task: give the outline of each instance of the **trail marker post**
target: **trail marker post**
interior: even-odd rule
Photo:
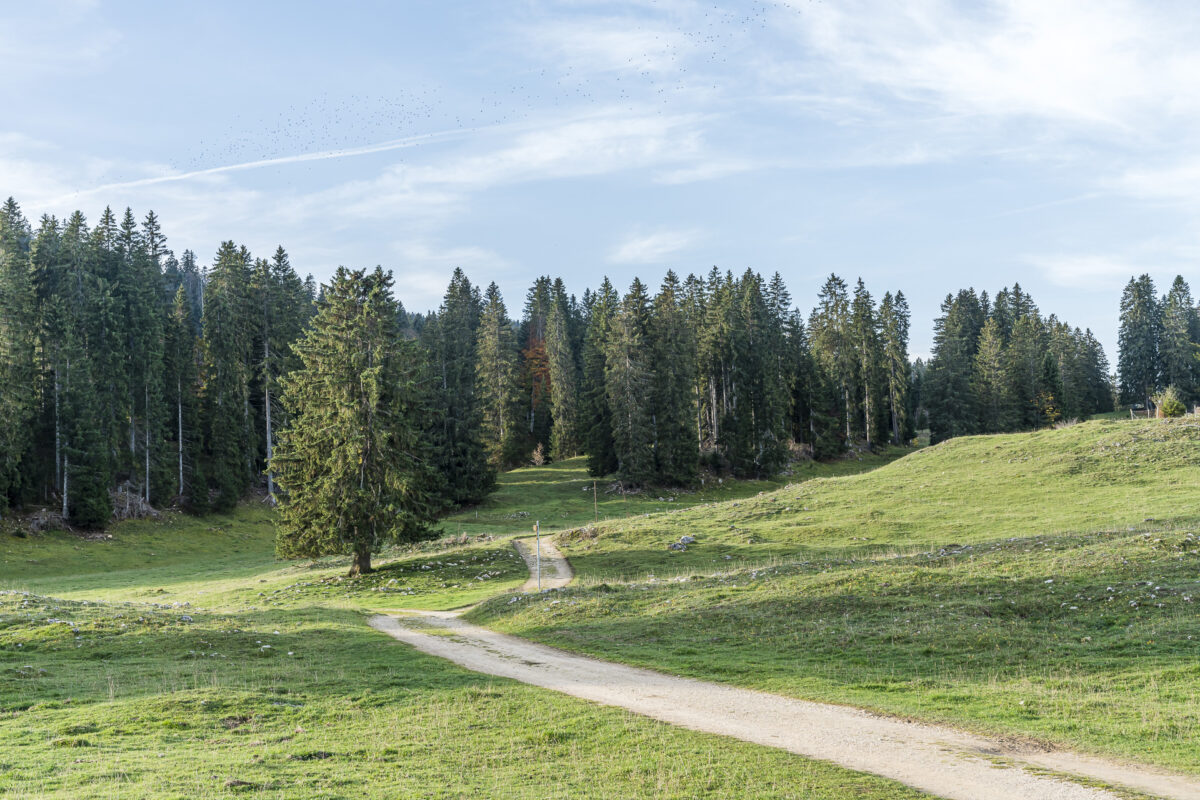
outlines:
[[[538,585],[538,592],[541,593],[541,575],[542,573],[540,563],[540,521],[535,522],[534,530],[536,535],[536,566]]]
[[[594,513],[594,518],[597,523],[598,521],[598,505],[597,488],[597,484],[595,480],[593,482]]]

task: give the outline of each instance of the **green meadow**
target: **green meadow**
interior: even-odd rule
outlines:
[[[865,474],[817,480],[742,499],[655,516],[609,522],[565,532],[558,540],[582,579],[552,606],[541,598],[489,603],[471,613],[473,620],[556,646],[685,675],[948,723],[995,735],[1065,746],[1199,773],[1194,747],[1200,739],[1200,491],[1200,426],[1192,421],[1099,421],[1057,430],[950,440]],[[665,548],[685,534],[697,539],[683,552]]]

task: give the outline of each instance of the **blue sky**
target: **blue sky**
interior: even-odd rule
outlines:
[[[0,195],[15,195],[30,218],[82,209],[91,221],[107,205],[157,211],[175,251],[192,248],[206,264],[222,239],[234,239],[264,256],[282,242],[299,270],[324,278],[338,265],[391,267],[401,299],[414,311],[436,306],[455,265],[483,286],[495,279],[516,312],[534,275],[562,275],[577,294],[607,274],[622,288],[637,274],[655,285],[666,270],[705,272],[712,266],[783,273],[797,305],[807,312],[825,275],[862,276],[876,296],[901,288],[913,306],[913,355],[927,354],[939,301],[968,284],[990,292],[1018,280],[1046,311],[1097,332],[1114,362],[1118,293],[1131,274],[1150,271],[1161,287],[1178,272],[1193,281],[1200,248],[1200,6],[1193,3],[1041,0],[875,2],[800,0],[716,4],[688,0],[279,3],[0,2]]]

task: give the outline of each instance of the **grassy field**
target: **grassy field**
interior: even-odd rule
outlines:
[[[1199,773],[1195,750],[1200,733],[1200,549],[1195,533],[1200,506],[1200,426],[1196,422],[1098,422],[1053,431],[952,440],[863,475],[811,482],[737,501],[570,531],[558,539],[583,579],[552,607],[542,599],[487,604],[471,616],[495,627],[570,649],[683,674],[950,723],[990,733],[1062,744]],[[664,547],[686,533],[699,540],[680,553]]]
[[[696,490],[656,490],[635,494],[617,492],[611,481],[588,477],[585,458],[573,458],[540,467],[529,467],[501,474],[495,492],[482,503],[449,516],[442,523],[448,534],[525,534],[530,532],[533,524],[540,521],[543,531],[555,531],[587,525],[597,521],[613,521],[752,496],[786,485],[816,478],[853,474],[875,469],[912,451],[904,448],[891,448],[884,453],[852,457],[832,462],[804,462],[795,464],[774,480],[738,481],[709,478]]]
[[[283,563],[274,559],[270,511],[250,504],[230,516],[123,523],[95,542],[63,532],[20,538],[4,533],[0,546],[0,796],[13,798],[82,797],[159,798],[466,798],[748,797],[904,800],[926,796],[889,781],[715,736],[699,734],[509,681],[480,676],[416,652],[367,627],[365,609],[455,607],[515,588],[528,574],[509,542],[477,534],[383,553],[375,574],[347,580],[345,558]],[[541,509],[562,507],[553,487],[546,485]]]

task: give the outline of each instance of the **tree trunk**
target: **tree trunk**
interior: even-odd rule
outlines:
[[[349,573],[349,577],[355,577],[373,572],[371,564],[371,553],[369,548],[355,549],[352,565]]]
[[[267,479],[268,497],[274,500],[275,493],[274,491],[273,474],[271,470],[270,463],[273,456],[273,442],[270,383],[271,378],[270,361],[269,338],[264,337],[264,393],[266,448],[267,464],[266,475]]]
[[[177,377],[177,444],[178,466],[178,494],[181,498],[184,494],[184,455],[182,409],[182,400],[181,379]]]
[[[59,366],[56,362],[54,370],[54,414],[55,436],[55,486],[61,488],[63,484],[61,430],[60,391],[60,377]]]
[[[146,416],[144,428],[145,469],[144,496],[145,501],[149,506],[151,498],[150,475],[150,447],[149,403],[148,386],[144,390],[144,412]]]

